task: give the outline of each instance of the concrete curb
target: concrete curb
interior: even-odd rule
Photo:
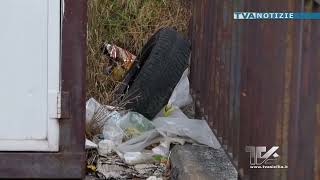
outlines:
[[[216,180],[214,179],[221,180],[219,179],[237,180],[238,178],[237,172],[232,164],[223,150],[224,149],[215,149],[203,146],[188,145],[183,146],[177,145],[173,148],[171,154],[170,158],[171,162],[171,179],[174,180]]]

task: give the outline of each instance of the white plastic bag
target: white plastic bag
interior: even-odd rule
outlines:
[[[165,157],[168,156],[168,155],[170,151],[170,145],[173,143],[177,143],[181,145],[184,145],[185,144],[185,140],[181,138],[177,138],[165,137],[163,141],[161,141],[160,145],[152,149],[152,152],[157,155],[160,155]]]
[[[85,149],[96,149],[98,147],[97,144],[96,144],[91,141],[87,139],[85,139]]]
[[[94,98],[90,98],[86,103],[86,123],[89,123],[92,119],[95,113],[101,106],[101,104],[97,102]]]
[[[119,145],[117,148],[118,151],[122,153],[131,152],[140,152],[144,150],[144,148],[150,145],[155,143],[159,143],[162,139],[159,132],[157,130],[153,129],[144,133],[141,135],[131,139],[128,141]]]
[[[104,155],[105,156],[112,152],[113,150],[114,152],[115,146],[115,145],[113,141],[105,139],[105,140],[100,141],[98,145],[98,151],[100,155]]]
[[[97,126],[103,126],[104,122],[111,117],[109,116],[114,114],[111,113],[113,112],[117,112],[117,108],[112,106],[102,105],[93,98],[90,98],[86,103],[86,124],[88,124],[94,120],[95,120],[95,123],[98,123]]]
[[[171,106],[175,106],[180,108],[189,104],[192,103],[192,98],[190,94],[190,87],[189,78],[188,80],[189,69],[187,68],[184,72],[178,83],[174,89],[174,90],[168,102],[168,105]]]
[[[175,118],[159,117],[154,120],[153,123],[157,130],[161,135],[171,137],[169,136],[175,135],[183,137],[187,137],[201,144],[203,144],[216,149],[220,148],[221,146],[210,128],[205,120],[199,120],[191,119]]]
[[[187,117],[180,109],[180,108],[190,104],[192,103],[192,98],[190,94],[190,86],[188,78],[189,70],[190,69],[186,69],[183,74],[178,83],[174,89],[168,102],[166,106],[162,108],[162,110],[156,115],[154,119],[158,117],[187,118]]]
[[[154,120],[155,119],[159,117],[163,117],[178,118],[188,118],[181,110],[181,109],[176,106],[171,106],[167,105],[155,116]]]

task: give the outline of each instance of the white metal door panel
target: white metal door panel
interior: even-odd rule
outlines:
[[[59,126],[58,121],[55,116],[57,112],[57,95],[59,91],[59,71],[60,57],[59,53],[60,45],[60,0],[0,0],[0,7],[0,93],[0,151],[58,151],[59,143]]]

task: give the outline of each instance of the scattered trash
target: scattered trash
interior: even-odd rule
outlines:
[[[101,104],[97,102],[94,98],[90,98],[86,103],[86,122],[87,124],[91,122],[94,116],[101,107]]]
[[[138,164],[134,166],[135,170],[140,174],[146,177],[152,176],[157,169],[159,169],[159,166],[154,164]],[[162,169],[161,167],[160,171]]]
[[[120,109],[112,106],[110,106],[102,105],[95,100],[94,98],[90,98],[86,103],[86,134],[89,139],[92,139],[96,134],[101,133],[104,125],[107,120],[107,119],[112,117],[115,111]]]
[[[87,165],[87,169],[88,169],[94,172],[97,170],[96,166],[92,165]]]
[[[151,176],[146,180],[162,180],[162,178],[158,178],[155,176]]]
[[[91,141],[87,139],[85,141],[85,149],[94,149],[98,147],[97,144],[96,144]]]
[[[111,58],[115,58],[113,59],[120,58],[118,59],[124,62],[124,66],[126,70],[129,70],[132,64],[136,58],[137,57],[128,51],[116,45],[112,44],[104,43],[104,47],[107,51]]]
[[[220,148],[220,144],[212,132],[208,125],[206,121],[202,120],[197,120],[185,118],[186,119],[178,118],[158,117],[153,122],[155,129],[148,131],[143,134],[124,143],[120,144],[117,148],[117,150],[125,155],[129,152],[140,152],[144,151],[146,147],[151,146],[149,145],[160,143],[160,145],[152,149],[153,153],[161,155],[166,156],[168,155],[171,143],[177,143],[183,145],[186,141],[196,143],[203,144],[216,149]]]
[[[127,163],[116,154],[108,154],[108,156],[100,156],[100,157],[97,162],[97,167],[96,172],[100,173],[96,176],[102,176],[100,175],[104,176],[98,179],[119,179],[123,180],[130,179],[146,179],[150,177],[151,176],[162,177],[166,170],[166,164],[160,163],[147,163],[135,165],[131,165]]]
[[[159,117],[165,117],[176,118],[180,118],[184,119],[188,118],[180,108],[176,106],[170,105],[172,106],[168,105],[167,105],[155,116],[154,120],[155,119]]]
[[[216,149],[220,148],[221,146],[210,128],[205,120],[190,119],[174,118],[163,117],[159,117],[154,120],[153,123],[160,134],[166,137],[175,137],[177,136],[186,138],[190,138],[190,140],[193,140],[198,143],[203,144]]]
[[[144,133],[141,135],[131,139],[121,144],[117,147],[117,149],[119,152],[119,153],[134,152],[141,152],[147,147],[153,144],[160,143],[160,142],[163,138],[161,137],[159,132],[155,129],[154,129]]]
[[[120,109],[112,106],[104,105],[102,105],[93,98],[90,98],[86,103],[86,124],[98,119],[99,121],[97,122],[101,124],[98,125],[103,125],[105,120],[106,120],[112,111],[115,111]],[[97,123],[96,121],[95,123]]]
[[[138,136],[147,131],[154,129],[154,127],[152,123],[142,115],[138,113],[134,112],[129,112],[124,115],[124,116],[117,120],[116,119],[112,119],[112,123],[115,124],[119,127],[124,131],[125,139],[125,141],[137,136]]]
[[[131,165],[145,163],[151,163],[155,162],[153,158],[153,157],[154,154],[151,152],[144,151],[146,152],[126,152],[124,155],[124,159],[127,164]]]
[[[99,154],[103,156],[104,154],[105,156],[109,154],[115,149],[115,145],[113,141],[106,139],[107,140],[103,140],[99,142],[98,147],[99,147],[98,150]]]
[[[164,141],[161,142],[160,145],[152,149],[153,153],[159,155],[166,157],[168,156],[170,150],[170,146],[172,143],[176,143],[182,145],[184,145],[186,141],[185,139],[178,138],[174,138],[166,137],[165,136]]]
[[[112,44],[104,43],[103,48],[103,53],[108,54],[112,58],[111,60],[111,64],[107,66],[105,70],[105,74],[110,75],[111,73],[111,75],[114,80],[121,81],[124,77],[128,70],[132,67],[133,63],[136,58],[137,57],[128,51],[122,48]]]
[[[117,145],[121,144],[124,136],[124,132],[123,131],[120,127],[113,123],[108,121],[104,126],[103,130],[103,134],[104,138],[109,140],[113,141],[115,145]]]
[[[136,137],[149,130],[154,129],[154,127],[150,121],[140,114],[135,112],[127,112],[126,114],[122,116],[118,113],[111,118],[105,123],[104,127],[103,132],[105,139],[113,140],[115,144],[118,145],[122,143],[122,141],[126,141],[132,139],[130,138]]]
[[[132,107],[136,112],[120,109],[116,107],[102,105],[92,98],[87,101],[86,106],[86,120],[87,128],[92,132],[86,141],[86,148],[88,151],[88,163],[87,169],[98,177],[106,179],[134,179],[139,178],[151,180],[162,180],[170,171],[170,149],[172,144],[182,144],[189,143],[205,145],[216,149],[220,148],[220,144],[209,127],[205,120],[189,119],[181,109],[193,102],[190,93],[188,76],[187,59],[183,62],[180,62],[181,66],[178,72],[172,74],[172,76],[181,75],[172,79],[164,79],[160,82],[161,86],[165,83],[169,87],[159,87],[159,91],[152,88],[157,82],[149,85],[147,79],[137,79],[131,86],[128,93],[135,91],[141,92],[148,96],[139,101],[134,102],[125,107],[129,108]],[[104,51],[108,52],[114,63],[110,73],[117,78],[123,78],[125,73],[138,64],[139,59],[135,60],[136,56],[125,50],[115,45],[104,43]],[[167,28],[160,30],[154,37],[171,35],[178,38],[182,45],[174,48],[183,49],[186,58],[190,51],[189,44],[180,38],[175,31]],[[158,70],[154,73],[159,77],[152,80],[157,80],[165,74],[167,78],[170,73],[167,69],[162,72]],[[164,62],[174,65],[179,60],[176,56],[172,56]],[[143,60],[154,61],[156,54],[151,54],[153,57],[145,56]],[[145,67],[138,67],[139,71],[145,68],[150,71],[146,65]],[[167,54],[167,51],[161,50],[160,54]],[[151,67],[156,69],[156,65]],[[171,82],[163,82],[167,80]]]
[[[102,162],[104,161],[99,160],[97,170],[98,171],[104,175],[106,179],[112,179],[110,178],[119,179],[129,179],[131,174],[133,173],[133,170],[126,167],[114,164],[106,164]]]
[[[104,140],[104,138],[103,134],[97,134],[93,136],[92,139],[93,143],[98,144],[99,144],[100,141]]]

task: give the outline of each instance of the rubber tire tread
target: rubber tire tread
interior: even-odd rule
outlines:
[[[188,60],[190,53],[190,43],[179,35],[176,31],[171,28],[163,28],[150,38],[139,54],[136,60],[144,62],[144,63],[140,71],[129,88],[125,98],[130,100],[125,107],[134,111],[138,112],[151,120],[167,103],[176,85],[179,81],[184,71],[188,66]]]

